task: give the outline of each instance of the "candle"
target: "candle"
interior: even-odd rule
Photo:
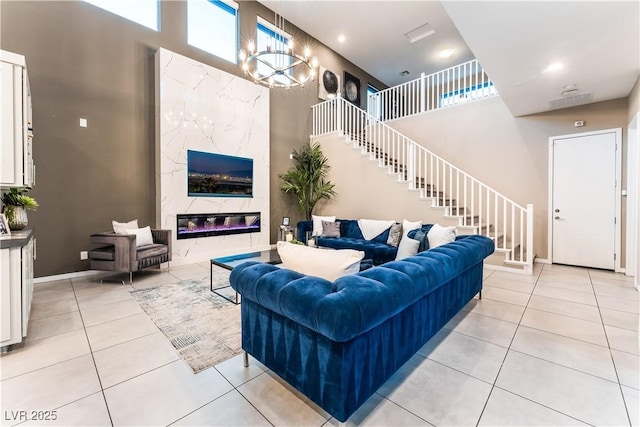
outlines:
[[[291,242],[293,239],[293,233],[291,232],[287,232],[285,238],[287,242]]]
[[[315,247],[315,238],[309,238],[307,242],[309,247]]]

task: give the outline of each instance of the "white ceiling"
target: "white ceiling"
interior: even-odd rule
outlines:
[[[575,84],[579,94],[592,93],[591,103],[628,96],[640,72],[640,1],[509,1],[399,1],[259,0],[263,4],[389,86],[418,78],[422,72],[431,73],[476,57],[494,82],[501,96],[514,116],[518,116],[562,108],[563,104],[550,105],[551,100],[562,98],[561,92],[566,85]],[[433,35],[412,44],[404,34],[426,23],[436,31]],[[556,73],[544,73],[543,69],[552,62],[562,62],[564,67]],[[444,60],[436,55],[443,48],[455,48],[454,57]],[[337,37],[344,33],[346,41],[339,44]],[[406,69],[411,73],[404,77],[398,73]]]

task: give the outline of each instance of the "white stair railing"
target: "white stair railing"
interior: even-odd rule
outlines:
[[[525,272],[531,272],[533,264],[533,205],[521,206],[404,135],[351,104],[338,94],[337,98],[312,106],[312,138],[335,133],[346,137],[347,141],[387,171],[391,175],[396,175],[398,180],[407,183],[409,190],[419,192],[419,197],[431,201],[432,207],[444,210],[444,217],[457,218],[459,234],[482,234],[494,240],[497,251],[505,253],[505,263],[523,267]]]
[[[422,74],[419,78],[400,85],[383,90],[369,96],[367,108],[369,114],[382,121],[400,118],[448,107],[473,100],[489,97],[496,96],[497,92],[492,82],[485,73],[477,60],[472,60],[429,75]]]

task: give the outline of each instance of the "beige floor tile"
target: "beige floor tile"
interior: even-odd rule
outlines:
[[[559,264],[543,264],[543,272],[546,273],[567,274],[572,275],[585,275],[592,271],[587,268],[571,266]]]
[[[482,315],[513,323],[519,323],[523,313],[524,313],[525,307],[484,298],[484,295],[482,300],[480,300],[476,297],[469,302],[463,309],[463,310]]]
[[[100,283],[99,279],[92,277],[81,277],[83,278],[73,279],[72,283],[76,296],[82,296],[101,293],[116,290],[128,289],[131,290],[131,287],[117,282],[106,282]]]
[[[545,331],[598,345],[608,347],[602,324],[550,313],[528,308],[525,313],[521,322],[521,325]]]
[[[268,369],[264,365],[249,355],[249,365],[246,369],[243,364],[243,354],[239,354],[216,365],[215,368],[235,387],[237,387],[244,383],[261,374]]]
[[[487,382],[494,383],[507,351],[506,348],[443,328],[421,348],[417,353],[432,360]]]
[[[496,387],[492,391],[479,423],[479,426],[551,426],[566,426],[587,425],[575,419],[516,395]]]
[[[46,289],[39,291],[34,290],[33,298],[31,303],[37,304],[41,304],[50,303],[63,300],[75,299],[75,295],[70,285],[65,285],[64,290],[50,289]]]
[[[40,319],[30,319],[28,327],[26,340],[30,341],[57,335],[68,332],[80,329],[83,329],[83,323],[79,311],[74,311],[68,313],[60,314]]]
[[[599,270],[589,270],[589,274],[594,284],[601,282],[602,283],[616,283],[620,282],[633,283],[634,280],[633,276],[628,276],[624,274],[620,273],[616,273],[611,271]]]
[[[620,384],[637,389],[640,389],[640,359],[637,355],[612,349],[611,352],[619,380]]]
[[[594,285],[594,289],[597,297],[605,296],[623,299],[637,302],[640,301],[640,294],[633,287],[629,287],[609,285]]]
[[[34,283],[34,294],[39,293],[43,291],[48,290],[66,291],[71,290],[71,279],[61,279],[63,280],[58,280],[42,282]]]
[[[609,344],[611,348],[633,354],[640,355],[638,332],[607,325],[604,326]]]
[[[92,326],[130,316],[140,314],[144,314],[144,312],[136,301],[132,299],[115,302],[110,304],[101,305],[90,309],[82,309],[82,318],[86,327]]]
[[[565,366],[612,381],[617,383],[617,376],[609,349],[605,347],[522,326],[517,331],[510,349],[532,356]]]
[[[242,395],[235,390],[233,390],[222,396],[175,422],[172,426],[191,426],[195,427],[206,426],[272,426]]]
[[[273,425],[285,425],[296,426],[300,425],[311,426],[319,426],[324,424],[331,416],[314,403],[280,379],[277,375],[268,371],[239,386],[237,390]]]
[[[569,280],[561,278],[557,279],[548,277],[541,277],[537,282],[536,286],[541,286],[550,287],[593,294],[593,287],[588,278],[579,280]]]
[[[501,388],[589,424],[596,425],[627,425],[627,416],[619,385],[609,381],[527,355],[516,352],[509,352],[495,385]]]
[[[552,298],[560,299],[572,302],[595,306],[597,305],[594,293],[593,292],[589,293],[585,292],[570,290],[555,287],[545,286],[538,286],[538,284],[534,290],[533,295],[545,296]]]
[[[343,425],[347,427],[364,426],[392,426],[397,427],[428,426],[432,426],[429,423],[394,403],[384,398],[378,394],[373,394]],[[341,425],[336,418],[331,418],[323,427],[333,426],[337,427]]]
[[[591,305],[576,303],[560,299],[537,295],[533,295],[529,301],[528,308],[532,308],[538,310],[576,318],[593,322],[600,323],[601,319],[600,313],[598,307]]]
[[[513,273],[501,271],[495,271],[489,278],[496,278],[500,279],[517,281],[531,284],[535,284],[538,279],[538,275],[530,275],[517,273]]]
[[[640,391],[628,387],[622,386],[622,390],[630,421],[632,426],[635,427],[640,426]]]
[[[144,314],[140,314],[85,328],[93,352],[95,352],[114,345],[120,344],[133,339],[156,333],[159,331],[153,322]]]
[[[533,290],[535,285],[532,283],[528,283],[520,281],[510,280],[502,278],[496,277],[490,277],[483,281],[483,287],[488,287],[505,289],[524,293],[531,294]]]
[[[503,321],[486,316],[463,311],[459,313],[444,326],[444,328],[490,342],[504,347],[508,347],[516,331],[517,325],[513,323]]]
[[[146,373],[107,389],[104,392],[114,426],[147,426],[168,425],[230,391],[233,387],[214,369],[208,369],[194,375],[188,366],[179,360]]]
[[[475,425],[479,419],[483,408],[491,389],[491,385],[438,363],[419,356],[415,356],[406,363],[379,389],[378,393],[405,409],[434,425]]]
[[[80,310],[74,297],[69,299],[43,303],[32,303],[30,315],[30,320],[34,320],[72,312]]]
[[[604,296],[598,296],[598,299],[597,299],[599,307],[631,313],[636,315],[640,314],[640,304],[635,301],[621,299],[612,297]]]
[[[607,308],[601,308],[600,310],[603,322],[606,325],[614,326],[635,331],[638,331],[640,316],[638,315],[615,310],[605,309]]]
[[[55,364],[89,354],[90,350],[84,330],[78,330],[54,336],[27,342],[21,347],[16,348],[5,354],[0,357],[0,373],[3,380]]]
[[[32,410],[52,410],[100,391],[100,386],[91,355],[85,355],[2,381],[2,403],[3,411]]]
[[[20,426],[59,426],[63,427],[72,426],[90,426],[94,427],[111,426],[111,421],[102,392],[98,392],[66,405],[55,409],[55,420],[50,418],[49,420],[31,421]]]
[[[107,388],[172,362],[180,359],[179,354],[161,332],[132,340],[95,352],[94,357],[97,368],[103,387]]]
[[[96,293],[78,296],[77,298],[80,309],[82,311],[104,305],[122,301],[133,300],[130,291],[134,289],[129,286],[124,287],[105,292]]]
[[[483,299],[488,299],[492,300],[520,306],[525,307],[529,299],[530,295],[525,293],[503,289],[490,287],[484,288],[482,293]]]

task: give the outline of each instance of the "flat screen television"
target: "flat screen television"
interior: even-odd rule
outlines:
[[[188,150],[187,154],[188,196],[223,197],[253,197],[253,159],[219,154]]]

